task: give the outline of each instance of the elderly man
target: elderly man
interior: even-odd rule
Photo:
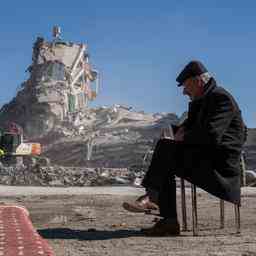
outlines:
[[[221,87],[217,86],[215,79],[210,75],[202,63],[198,61],[191,61],[182,71],[177,78],[178,86],[183,86],[183,94],[188,95],[191,100],[189,104],[188,117],[181,127],[180,126],[176,132],[173,140],[163,138],[159,140],[155,148],[149,168],[143,180],[142,184],[146,189],[146,194],[138,199],[134,202],[124,202],[123,206],[126,210],[134,212],[146,212],[149,210],[159,208],[161,220],[152,227],[141,230],[147,235],[165,236],[180,235],[180,229],[176,208],[176,192],[175,175],[183,178],[203,189],[215,196],[222,199],[236,204],[240,204],[240,156],[243,144],[245,140],[245,127],[241,116],[241,112],[235,100],[226,90]]]

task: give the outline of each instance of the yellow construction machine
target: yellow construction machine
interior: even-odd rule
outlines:
[[[40,157],[41,153],[41,145],[40,143],[28,142],[24,142],[23,139],[23,132],[14,130],[16,131],[11,130],[5,131],[1,130],[3,131],[0,134],[0,156],[1,160],[0,161],[5,165],[10,165],[19,163],[23,163],[26,165],[39,163],[45,165],[49,164],[49,163],[48,159]]]

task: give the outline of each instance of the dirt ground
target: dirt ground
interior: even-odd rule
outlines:
[[[188,220],[190,231],[181,233],[181,236],[175,237],[145,237],[140,233],[140,228],[153,225],[155,216],[150,215],[129,213],[122,209],[121,205],[124,200],[134,200],[137,196],[117,195],[92,195],[88,194],[82,195],[34,195],[12,196],[1,196],[0,201],[22,205],[28,208],[33,223],[35,227],[42,236],[49,241],[57,256],[80,256],[121,255],[126,256],[135,255],[146,256],[161,255],[165,256],[169,255],[196,256],[206,255],[213,256],[251,256],[256,255],[256,214],[255,194],[244,195],[242,199],[243,206],[241,210],[242,222],[242,233],[237,236],[235,228],[233,205],[226,203],[225,205],[226,215],[225,213],[226,225],[224,229],[219,229],[219,201],[205,193],[200,193],[198,197],[199,219],[199,225],[200,231],[199,236],[193,237],[191,230],[191,219],[190,198],[187,196],[188,216]],[[180,201],[178,195],[178,207],[180,210]]]

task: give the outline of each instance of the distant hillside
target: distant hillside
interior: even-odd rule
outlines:
[[[251,169],[256,170],[256,128],[253,128],[248,130],[248,136],[247,141],[245,145],[246,159],[247,169]]]

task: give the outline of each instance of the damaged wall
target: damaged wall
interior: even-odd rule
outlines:
[[[97,71],[93,69],[90,63],[86,44],[78,44],[61,40],[60,37],[55,37],[49,42],[39,36],[33,46],[32,63],[27,70],[30,75],[27,81],[23,82],[18,91],[16,97],[13,98],[10,103],[4,105],[0,111],[0,122],[12,121],[22,126],[27,137],[38,137],[43,136],[49,132],[57,123],[67,120],[72,120],[75,113],[83,111],[87,108],[88,102],[94,100],[98,92],[98,82],[99,76]]]

